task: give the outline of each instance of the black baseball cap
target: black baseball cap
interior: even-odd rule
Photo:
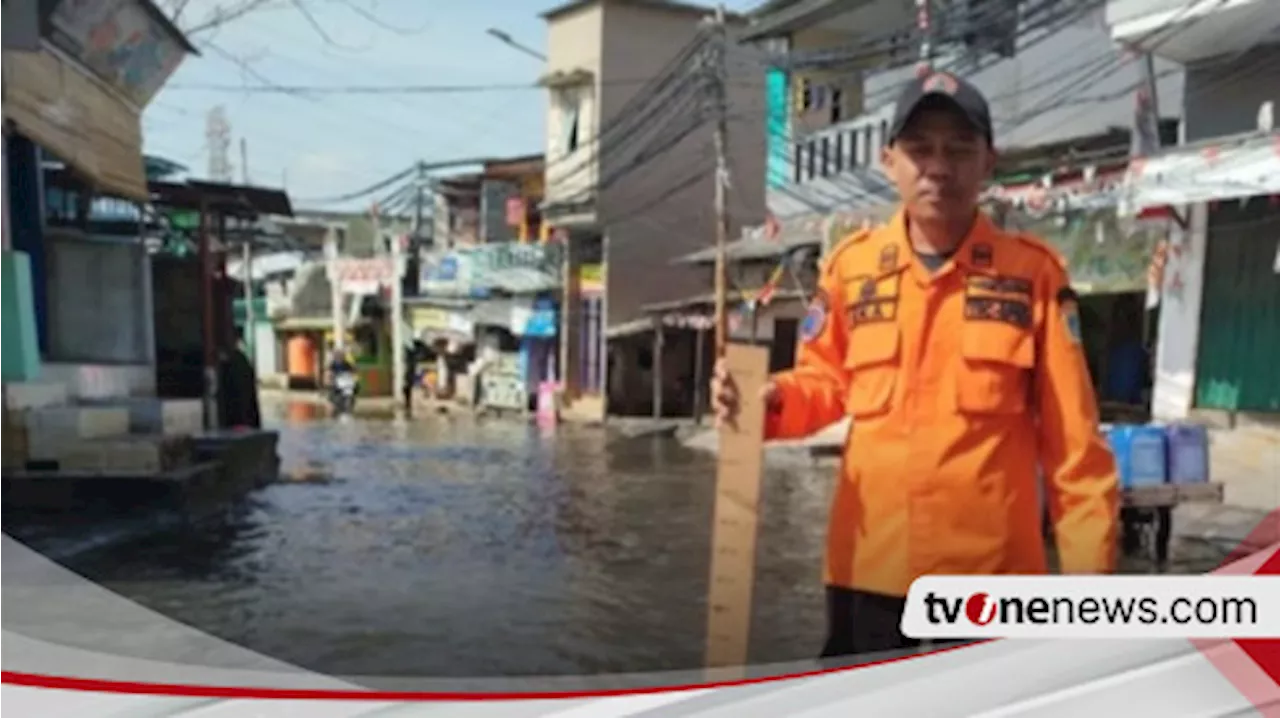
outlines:
[[[917,109],[927,101],[941,98],[954,106],[987,140],[989,144],[994,144],[990,111],[986,99],[977,87],[948,73],[930,71],[909,81],[898,98],[887,142],[892,143],[906,126]]]

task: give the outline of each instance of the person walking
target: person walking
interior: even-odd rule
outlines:
[[[950,74],[934,73],[911,80],[902,91],[882,154],[883,169],[899,191],[901,206],[885,226],[856,233],[840,243],[823,263],[816,293],[803,318],[796,367],[773,375],[764,390],[767,439],[803,438],[847,416],[852,420],[830,516],[825,562],[828,634],[822,657],[912,648],[919,644],[902,634],[899,627],[910,583],[928,574],[1041,574],[1048,571],[1038,491],[1038,469],[1043,472],[1061,571],[1065,573],[1107,573],[1115,569],[1118,515],[1118,483],[1114,458],[1099,431],[1097,404],[1082,348],[1078,306],[1063,258],[1041,239],[998,228],[979,208],[979,196],[996,163],[989,107],[978,88]],[[722,360],[717,365],[711,389],[718,421],[731,420],[739,405],[738,391]]]

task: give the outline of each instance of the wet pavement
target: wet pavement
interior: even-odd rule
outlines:
[[[501,418],[429,417],[400,424],[370,416],[333,422],[313,406],[289,405],[270,421],[279,429],[284,481],[256,491],[220,520],[198,529],[174,528],[131,543],[82,552],[62,560],[64,565],[145,606],[237,644],[310,669],[338,675],[471,676],[612,673],[699,668],[702,661],[715,458],[666,438],[626,438],[595,427],[561,426],[552,431]],[[753,663],[812,659],[822,640],[821,557],[833,468],[769,466],[759,547],[752,647]],[[1209,545],[1180,547],[1173,570],[1202,572],[1216,566],[1224,552]],[[1128,571],[1148,570],[1140,561],[1125,566]]]

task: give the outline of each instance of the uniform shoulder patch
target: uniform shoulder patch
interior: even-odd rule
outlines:
[[[800,335],[803,342],[810,342],[816,339],[825,328],[828,318],[830,307],[830,301],[825,291],[819,288],[815,293],[800,323]]]
[[[1057,309],[1060,313],[1069,339],[1076,345],[1082,344],[1082,330],[1077,293],[1069,286],[1063,286],[1057,293],[1056,297]]]

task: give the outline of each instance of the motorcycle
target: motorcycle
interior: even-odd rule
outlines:
[[[357,380],[354,372],[341,372],[334,375],[334,385],[330,394],[330,401],[335,415],[351,414],[354,409],[354,404],[357,391]]]

